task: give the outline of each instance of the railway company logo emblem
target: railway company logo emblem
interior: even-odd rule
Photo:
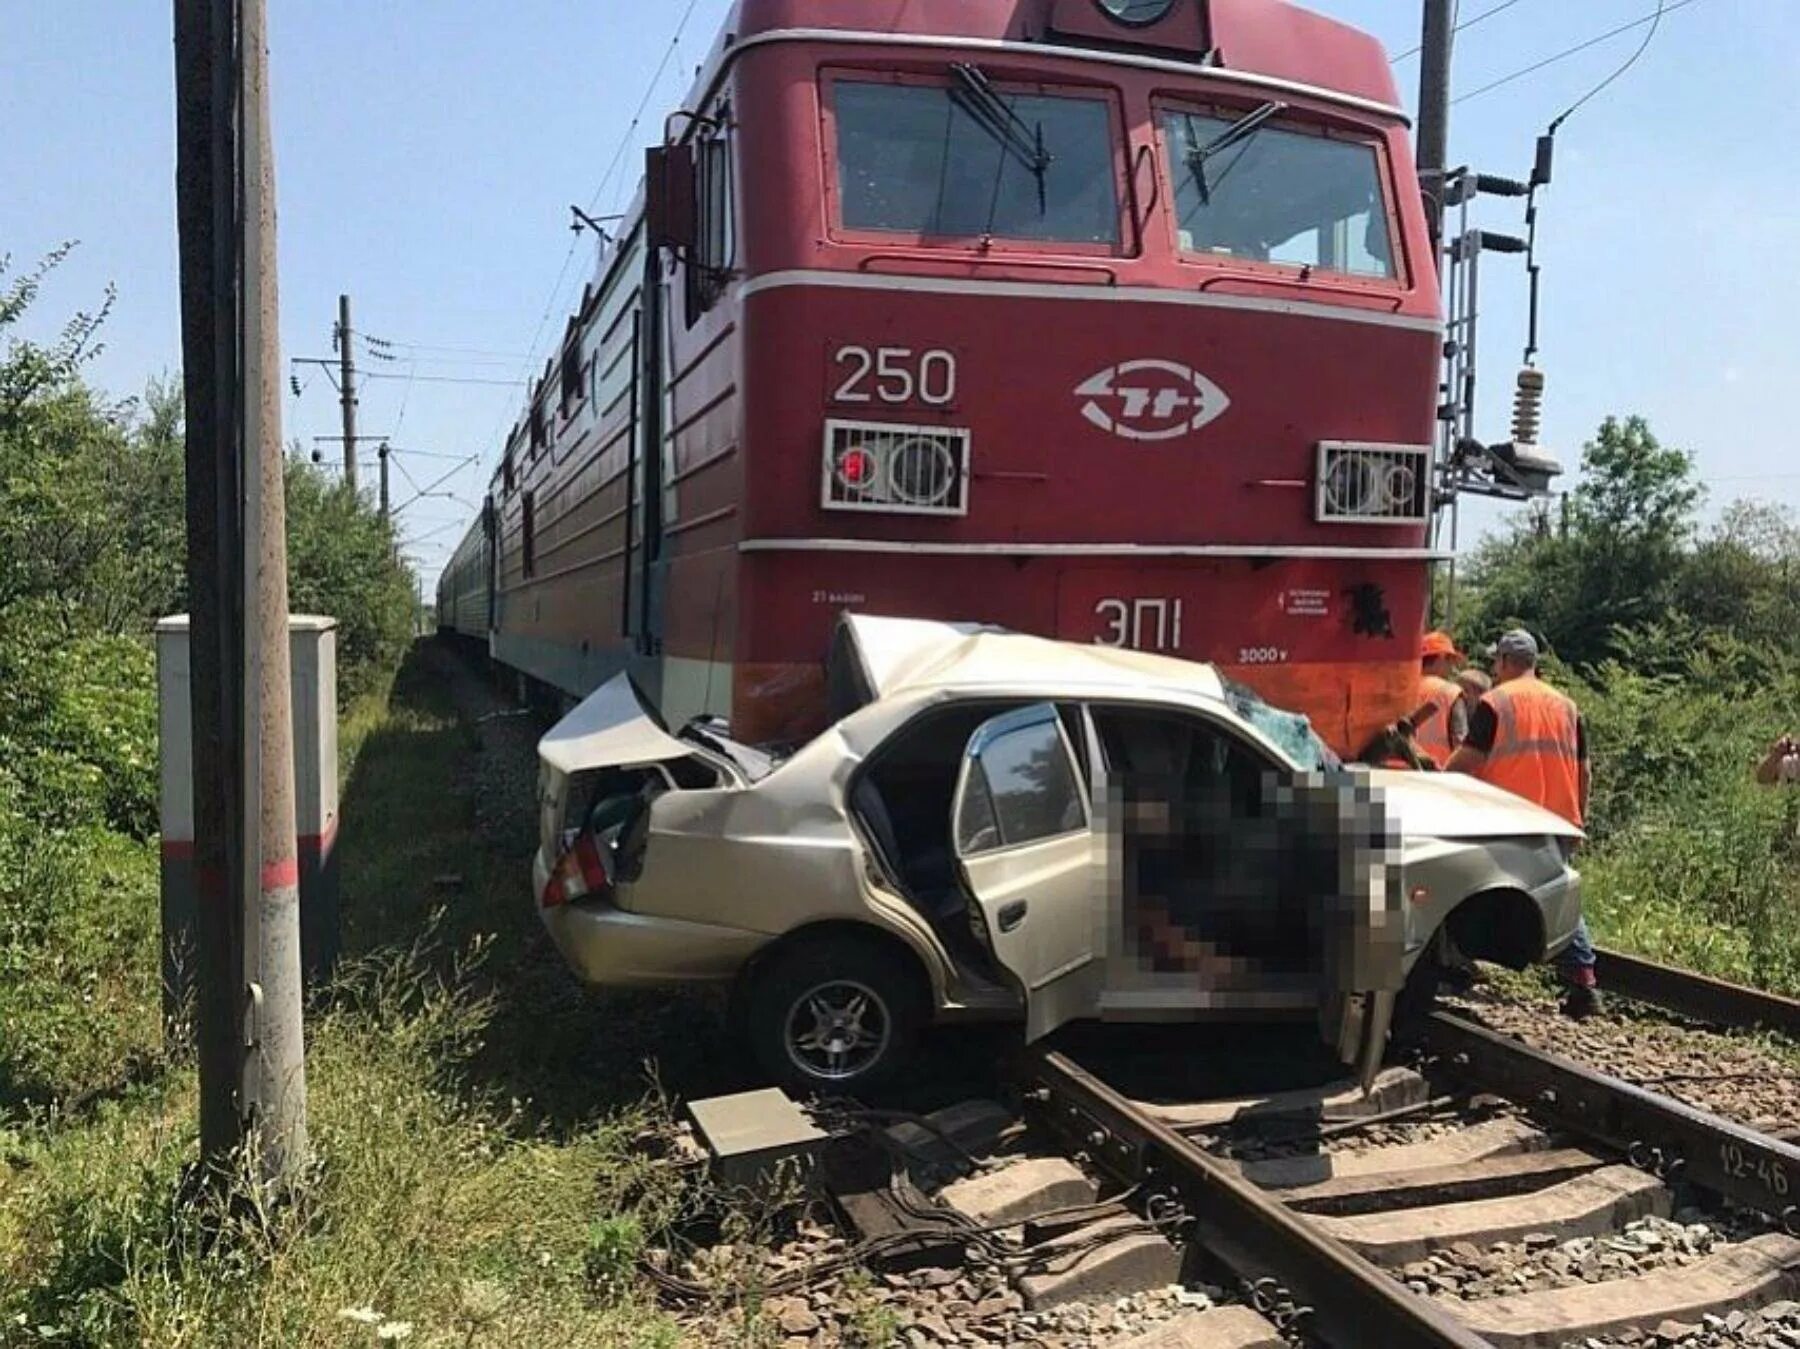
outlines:
[[[1084,418],[1099,428],[1121,438],[1144,441],[1161,441],[1181,437],[1221,417],[1231,404],[1221,387],[1199,372],[1181,363],[1157,358],[1141,358],[1122,362],[1100,371],[1075,387],[1075,396],[1084,400],[1081,411]]]

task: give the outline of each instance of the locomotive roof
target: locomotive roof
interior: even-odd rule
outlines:
[[[1205,11],[1213,54],[1208,69],[1305,85],[1396,109],[1401,101],[1381,42],[1368,33],[1285,0],[1195,0]],[[764,34],[808,29],[825,38],[834,33],[885,34],[903,41],[925,37],[1057,45],[1051,18],[1092,0],[899,0],[738,0],[714,54]],[[1118,29],[1119,52],[1155,54],[1144,30]],[[1089,43],[1067,50],[1090,57],[1103,50]],[[1193,64],[1200,70],[1200,53],[1192,53]]]

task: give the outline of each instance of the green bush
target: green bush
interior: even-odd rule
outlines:
[[[155,619],[186,606],[183,432],[179,385],[155,381],[140,401],[110,405],[82,381],[105,311],[75,316],[48,345],[20,339],[18,326],[62,253],[9,282],[0,258],[0,1121],[23,1109],[90,1099],[128,1083],[159,1055],[157,690],[150,632]],[[391,527],[371,507],[296,458],[286,472],[293,608],[334,615],[340,623],[340,691],[346,703],[383,683],[412,632],[414,582],[397,552]]]

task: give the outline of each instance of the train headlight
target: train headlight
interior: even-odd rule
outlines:
[[[967,512],[970,432],[965,428],[887,423],[830,420],[826,421],[821,506],[831,510],[863,510],[930,515],[963,515]]]
[[[1147,26],[1161,20],[1174,8],[1175,0],[1096,0],[1097,7],[1111,19],[1123,25],[1135,27]]]
[[[854,493],[860,493],[874,484],[878,471],[877,458],[865,447],[854,444],[844,448],[838,453],[834,467],[835,476],[844,488]]]

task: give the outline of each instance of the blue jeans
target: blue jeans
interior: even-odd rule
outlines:
[[[1578,920],[1572,941],[1558,957],[1557,964],[1568,981],[1574,985],[1595,986],[1596,956],[1584,915]],[[1572,861],[1578,846],[1565,839],[1560,846],[1565,861]]]
[[[1596,957],[1588,927],[1584,917],[1578,920],[1572,941],[1559,956],[1558,964],[1565,977],[1573,984],[1593,986]]]

